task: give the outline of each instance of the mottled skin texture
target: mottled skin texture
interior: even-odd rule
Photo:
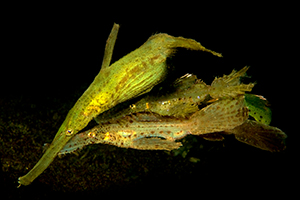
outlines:
[[[154,86],[165,79],[169,70],[165,60],[172,55],[178,47],[194,50],[200,50],[209,52],[220,57],[221,55],[205,48],[199,43],[191,39],[187,39],[180,37],[175,37],[164,34],[158,34],[151,37],[139,48],[125,56],[110,66],[103,67],[90,86],[78,100],[74,106],[69,112],[65,120],[58,131],[52,143],[39,161],[26,175],[19,178],[20,185],[28,185],[49,166],[58,153],[72,137],[86,126],[94,117],[120,103],[150,91]]]

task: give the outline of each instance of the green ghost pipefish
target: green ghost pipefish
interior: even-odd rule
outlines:
[[[101,113],[113,107],[118,104],[148,92],[156,85],[164,80],[169,70],[165,60],[172,55],[178,47],[194,50],[199,50],[209,52],[217,56],[222,57],[222,55],[213,51],[207,49],[194,40],[181,37],[175,37],[165,34],[157,34],[152,36],[140,47],[122,58],[111,65],[110,62],[119,27],[116,23],[114,26],[108,39],[106,45],[104,57],[101,70],[89,87],[78,100],[68,114],[66,118],[56,134],[52,142],[44,154],[38,162],[25,176],[19,177],[19,185],[28,185],[49,166],[58,153],[73,136],[81,130],[94,118]]]

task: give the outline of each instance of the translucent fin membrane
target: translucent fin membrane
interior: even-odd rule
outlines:
[[[265,124],[258,122],[250,120],[248,120],[240,126],[228,131],[230,133],[235,134],[235,138],[239,141],[258,148],[269,151],[274,152],[281,151],[285,149],[285,145],[284,141],[287,137],[286,134],[279,129],[275,127],[269,126]]]

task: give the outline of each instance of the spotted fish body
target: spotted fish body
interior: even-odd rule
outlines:
[[[206,134],[214,132],[218,132],[233,128],[242,124],[248,117],[248,109],[246,108],[243,96],[237,96],[235,99],[229,98],[217,101],[198,111],[188,118],[163,117],[158,115],[146,113],[138,113],[134,115],[127,116],[121,119],[111,121],[111,123],[103,124],[99,125],[88,131],[79,134],[72,138],[60,152],[60,154],[70,153],[87,145],[92,144],[100,143],[113,145],[121,147],[148,150],[170,150],[179,148],[182,143],[174,141],[184,137],[189,134],[198,135]]]
[[[70,153],[87,145],[100,143],[114,145],[119,147],[141,149],[150,149],[163,150],[161,149],[169,150],[176,149],[181,146],[181,143],[176,143],[173,135],[181,135],[177,137],[183,137],[189,133],[182,131],[187,129],[187,124],[181,122],[177,119],[170,119],[162,118],[156,115],[151,115],[143,113],[138,113],[137,115],[127,116],[114,122],[99,125],[85,132],[79,134],[72,138],[67,144],[60,152],[60,154]]]

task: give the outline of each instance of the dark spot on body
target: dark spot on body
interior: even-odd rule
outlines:
[[[149,61],[151,65],[153,65],[155,61],[156,60],[161,57],[159,56],[161,55],[157,55],[151,58],[150,59]]]
[[[145,62],[142,62],[142,66],[145,68],[147,65]]]
[[[128,73],[130,76],[136,74],[140,69],[141,68],[140,65],[136,65],[135,67],[131,68],[131,69]]]

